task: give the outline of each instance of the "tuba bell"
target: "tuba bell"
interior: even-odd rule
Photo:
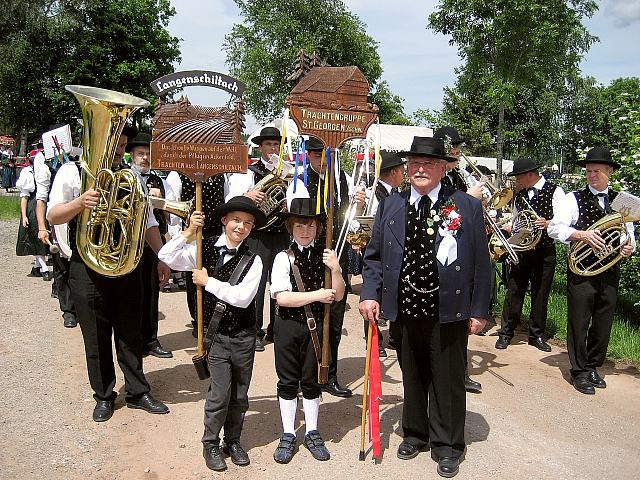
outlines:
[[[98,205],[92,209],[83,209],[77,218],[76,244],[79,255],[88,267],[100,274],[109,277],[122,276],[134,270],[142,256],[149,207],[143,185],[137,175],[127,168],[114,173],[110,169],[122,130],[128,118],[139,108],[149,106],[149,102],[134,96],[100,88],[67,84],[64,88],[74,95],[80,104],[83,116],[83,160],[81,178],[81,194],[92,187],[100,194]]]

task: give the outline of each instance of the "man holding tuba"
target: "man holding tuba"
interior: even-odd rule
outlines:
[[[556,267],[556,251],[553,239],[549,237],[546,230],[550,220],[559,209],[564,198],[564,192],[562,188],[544,178],[538,171],[538,166],[534,160],[529,158],[520,158],[514,161],[513,170],[507,175],[515,178],[515,188],[517,192],[515,196],[514,219],[518,218],[517,213],[533,209],[532,215],[537,217],[534,223],[535,227],[542,230],[540,240],[530,249],[519,252],[519,263],[510,265],[507,287],[508,290],[503,308],[501,327],[498,332],[499,336],[494,347],[505,350],[513,338],[515,329],[519,323],[527,288],[531,283],[531,311],[530,315],[528,343],[545,352],[551,352],[551,347],[545,342],[544,334],[547,318],[548,299]]]
[[[143,371],[142,362],[141,320],[142,312],[140,291],[143,286],[139,268],[128,274],[112,278],[98,273],[86,265],[81,258],[76,245],[77,217],[86,209],[92,209],[98,205],[101,193],[91,187],[81,193],[80,168],[67,163],[57,174],[51,190],[48,207],[47,219],[53,225],[69,223],[69,238],[71,250],[69,281],[84,341],[89,379],[96,403],[93,413],[93,421],[102,422],[109,420],[113,414],[116,394],[114,390],[116,379],[112,353],[112,335],[115,341],[117,359],[124,376],[127,407],[145,410],[149,413],[164,414],[169,412],[168,407],[153,397]],[[156,221],[153,215],[148,216],[146,241],[157,253],[162,245]],[[157,269],[162,282],[167,282],[171,270],[161,261]],[[127,136],[124,132],[117,144],[115,156],[121,158],[127,142]]]
[[[571,378],[575,389],[584,394],[595,394],[595,388],[606,388],[606,383],[598,373],[596,368],[601,367],[605,359],[614,316],[619,278],[619,265],[614,265],[597,275],[589,276],[579,274],[567,269],[567,303],[568,307],[567,340],[568,353],[571,366]],[[607,246],[600,230],[589,228],[597,221],[611,213],[611,203],[617,194],[609,187],[609,178],[620,165],[613,160],[609,151],[601,147],[594,147],[587,154],[585,159],[576,163],[586,168],[586,177],[588,185],[584,188],[567,194],[563,203],[556,213],[548,228],[550,237],[566,243],[573,242],[583,242],[590,246],[596,253],[607,248],[619,248],[619,245]],[[629,257],[635,250],[635,237],[632,223],[626,223],[628,242],[620,248],[620,256]]]
[[[258,333],[256,340],[256,351],[264,351],[263,339],[273,342],[273,330],[275,314],[275,300],[270,299],[270,316],[266,334],[263,328],[263,309],[266,285],[267,281],[270,277],[275,255],[289,246],[289,236],[282,220],[278,219],[262,229],[253,231],[250,238],[254,250],[261,258],[264,266],[262,277],[256,298],[256,322]],[[230,174],[225,192],[225,201],[240,195],[247,196],[259,206],[268,200],[265,192],[255,188],[258,183],[270,174],[278,166],[273,163],[272,156],[278,156],[282,138],[280,131],[274,127],[263,127],[259,135],[253,138],[252,142],[258,146],[261,156],[257,162],[249,167],[249,171],[245,174]],[[279,209],[270,214],[265,212],[271,218]],[[286,185],[282,189],[286,193]]]

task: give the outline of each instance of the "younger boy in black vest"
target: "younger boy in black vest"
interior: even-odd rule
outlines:
[[[329,459],[330,455],[318,431],[317,423],[321,389],[317,381],[324,304],[340,301],[344,296],[345,285],[337,257],[332,250],[324,249],[322,244],[315,241],[321,232],[322,224],[315,212],[315,206],[311,198],[294,198],[288,212],[283,214],[288,232],[292,235],[294,240],[288,250],[278,253],[274,261],[270,287],[271,295],[277,302],[277,312],[274,330],[274,346],[276,370],[279,379],[277,389],[283,428],[283,434],[274,455],[275,462],[288,463],[294,455],[296,446],[295,423],[298,390],[302,390],[306,432],[303,442],[315,459],[323,461]],[[323,288],[325,266],[332,271],[332,289]],[[307,322],[310,315],[315,319],[316,331],[311,330],[313,322]],[[300,278],[296,280],[296,267]]]
[[[204,287],[204,318],[211,318],[216,302],[223,302],[227,305],[220,321],[214,341],[209,353],[210,383],[205,404],[205,430],[202,440],[207,468],[223,472],[227,467],[221,452],[231,456],[233,464],[244,466],[251,462],[239,442],[245,413],[248,408],[248,393],[254,360],[256,332],[254,299],[259,286],[263,267],[261,259],[250,251],[244,240],[248,237],[253,228],[258,228],[266,224],[266,217],[248,197],[237,196],[215,209],[213,213],[214,221],[222,223],[225,229],[222,236],[203,239],[203,269],[196,269],[196,247],[194,242],[197,230],[205,225],[202,212],[194,212],[189,225],[181,234],[174,237],[160,250],[159,257],[175,270],[192,271],[194,284]],[[229,279],[245,254],[251,255],[251,259],[240,275],[236,285],[229,284]],[[224,445],[220,449],[220,431],[224,426]]]

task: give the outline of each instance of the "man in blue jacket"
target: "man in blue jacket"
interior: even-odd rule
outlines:
[[[381,314],[388,320],[400,323],[402,335],[398,351],[398,356],[403,374],[404,398],[402,425],[404,439],[398,449],[398,458],[409,459],[430,448],[432,458],[438,462],[437,472],[444,477],[455,477],[465,453],[464,429],[466,408],[464,379],[465,373],[467,334],[482,330],[488,317],[490,294],[490,264],[481,202],[468,195],[440,183],[446,171],[447,158],[443,140],[427,137],[414,137],[411,150],[399,154],[408,159],[407,168],[411,189],[385,199],[378,208],[372,235],[364,257],[363,284],[359,309],[365,319],[374,323]]]

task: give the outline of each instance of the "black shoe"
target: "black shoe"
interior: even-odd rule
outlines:
[[[437,460],[438,464],[437,469],[437,473],[441,476],[447,478],[451,478],[455,476],[459,472],[460,458],[448,457],[439,457]]]
[[[47,271],[43,272],[42,273],[42,279],[45,281],[51,281],[53,278],[51,272]]]
[[[511,339],[508,337],[503,335],[499,335],[497,342],[496,340],[495,348],[498,349],[505,349],[509,346]]]
[[[162,291],[164,293],[170,293],[172,292],[172,288],[171,283],[167,283],[167,284],[163,286]]]
[[[594,386],[587,377],[577,377],[572,379],[572,382],[575,389],[581,393],[589,395],[595,395],[595,390]]]
[[[379,348],[379,357],[382,358],[386,358],[387,356],[387,354],[384,348]]]
[[[397,455],[398,458],[404,460],[408,460],[416,457],[420,450],[418,447],[411,444],[405,441],[402,441],[398,448]]]
[[[239,442],[232,442],[229,444],[223,444],[222,450],[224,454],[229,455],[232,461],[236,465],[241,466],[245,466],[250,464],[250,460],[248,455],[242,447]]]
[[[274,460],[278,463],[285,464],[289,463],[293,457],[295,453],[296,445],[296,437],[292,434],[284,433],[281,438],[277,447],[273,455]]]
[[[114,409],[114,401],[112,400],[102,401],[100,400],[96,402],[92,417],[95,422],[104,422],[108,420],[112,417]]]
[[[256,337],[255,346],[255,351],[258,352],[262,352],[266,350],[262,341],[259,337]]]
[[[128,408],[139,409],[145,410],[146,412],[154,414],[165,414],[169,413],[169,408],[163,403],[157,400],[149,393],[144,393],[140,398],[133,400],[127,400],[126,403]]]
[[[606,383],[603,378],[599,375],[597,371],[594,370],[588,373],[587,379],[594,387],[599,388],[606,388]]]
[[[73,315],[69,313],[64,313],[63,316],[64,321],[63,322],[64,327],[69,328],[73,328],[77,326],[77,318]]]
[[[223,471],[227,469],[226,463],[221,453],[220,448],[217,444],[213,446],[207,446],[203,447],[203,455],[205,459],[206,465],[209,469],[216,471]]]
[[[481,393],[482,389],[482,387],[481,383],[473,380],[467,375],[465,379],[465,388],[466,392],[475,393]]]
[[[313,430],[306,434],[304,438],[303,444],[310,452],[315,459],[321,461],[325,461],[330,459],[330,453],[326,447],[324,442],[317,430]]]
[[[31,271],[28,275],[27,273],[27,277],[42,277],[42,274],[39,268],[37,267],[32,267]]]
[[[385,319],[379,318],[377,322],[377,325],[381,327],[383,327],[387,325],[387,320]]]
[[[58,299],[58,294],[57,290],[56,290],[52,288],[51,294],[51,298]]]
[[[538,337],[534,338],[529,338],[528,343],[530,345],[531,345],[544,352],[551,352],[551,346],[546,343],[542,337]]]
[[[263,340],[263,344],[266,343],[274,343],[274,339],[272,334],[267,333],[264,337]]]
[[[396,350],[396,347],[395,342],[390,339],[387,346],[388,349]]]
[[[144,351],[144,356],[152,355],[153,356],[160,358],[172,358],[173,356],[172,352],[165,349],[159,344],[155,346],[148,349]]]
[[[337,380],[321,385],[322,390],[334,396],[345,398],[348,398],[352,396],[352,392],[349,388],[341,387]]]

